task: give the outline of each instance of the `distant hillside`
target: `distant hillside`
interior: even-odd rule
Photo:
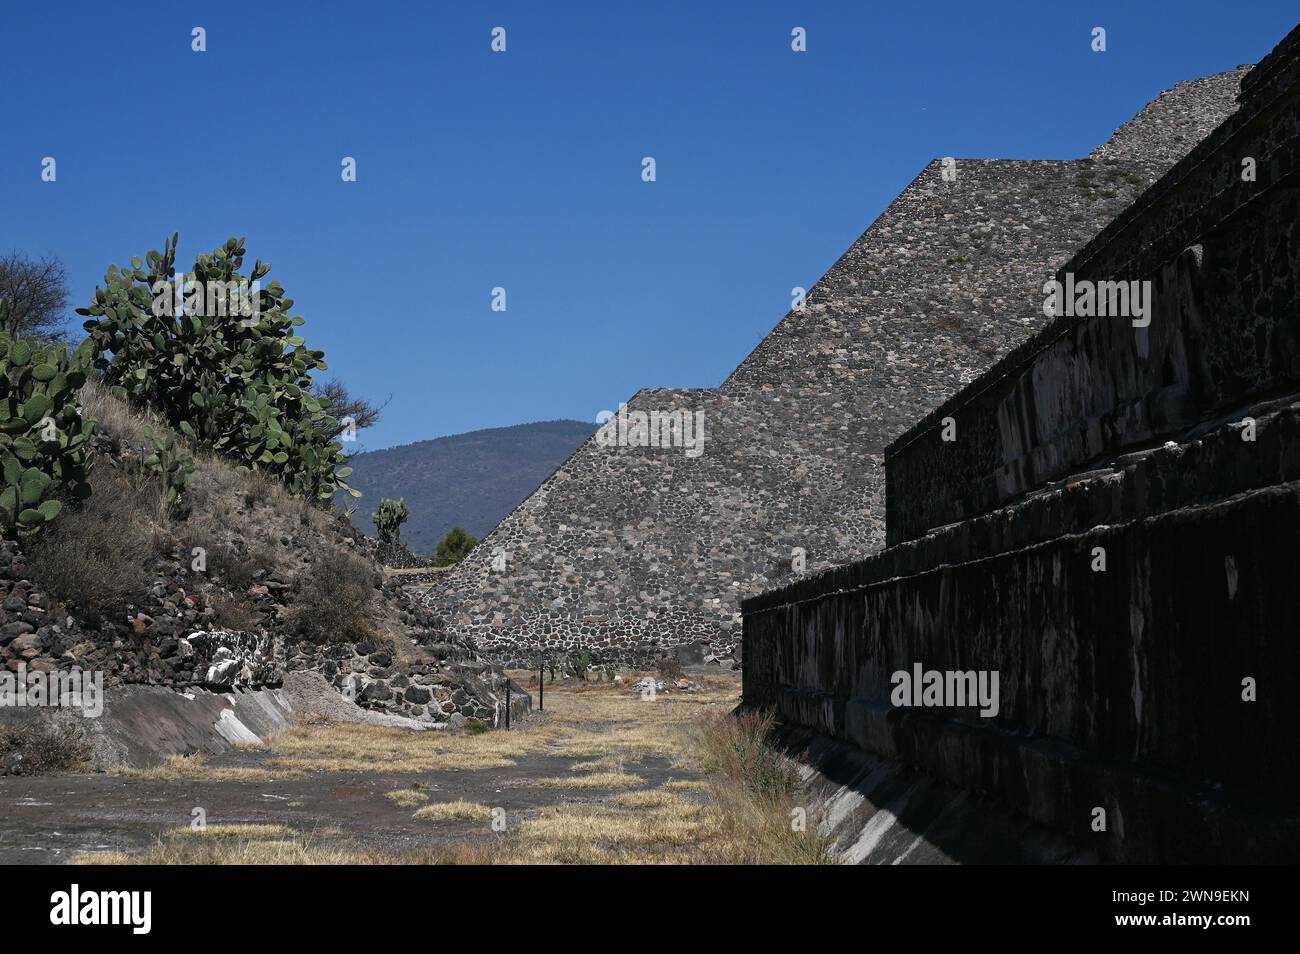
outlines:
[[[369,536],[375,533],[370,517],[382,498],[405,498],[411,517],[401,530],[402,541],[415,552],[432,553],[447,531],[458,524],[480,539],[518,504],[595,431],[596,425],[567,419],[481,430],[359,454],[350,459],[354,472],[348,483],[364,492],[352,522]]]

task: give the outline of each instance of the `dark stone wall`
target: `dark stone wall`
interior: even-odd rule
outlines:
[[[1290,742],[1300,718],[1300,643],[1287,637],[1300,613],[1291,555],[1300,545],[1300,485],[1288,484],[1204,508],[1194,508],[853,589],[831,589],[816,598],[746,607],[744,697],[748,705],[773,706],[783,721],[809,727],[911,765],[1081,839],[1088,838],[1093,806],[1126,820],[1126,838],[1105,848],[1112,861],[1293,859],[1300,848],[1300,824],[1294,792],[1300,780],[1300,754]],[[897,709],[890,704],[891,674],[919,663],[929,670],[998,670],[1001,708],[996,718],[983,719],[972,709]],[[1242,678],[1258,680],[1259,702],[1242,702]],[[1091,570],[1092,547],[1106,547],[1107,571]],[[1237,816],[1231,844],[1214,827]]]
[[[1291,388],[1300,377],[1300,291],[1295,278],[1300,257],[1300,90],[1295,60],[1270,64],[1238,111],[1060,270],[1082,281],[1150,280],[1156,304],[1149,328],[1136,328],[1125,318],[1059,318],[905,433],[886,450],[888,539],[891,546],[942,525],[988,511],[1046,482],[1086,469],[1093,461],[1166,439],[1253,398]],[[1242,180],[1242,158],[1256,159],[1256,181]],[[956,440],[942,440],[943,421],[955,421]]]
[[[744,602],[745,703],[774,707],[783,721],[839,738],[1002,804],[1119,862],[1291,862],[1300,852],[1300,755],[1289,742],[1300,720],[1300,642],[1291,637],[1300,614],[1293,559],[1300,542],[1300,330],[1294,148],[1300,108],[1300,28],[1248,76],[1240,111],[1065,266],[1080,276],[1150,278],[1157,283],[1157,314],[1142,334],[1123,319],[1062,320],[1018,348],[887,450],[889,549]],[[1001,711],[984,719],[975,710],[895,707],[890,676],[920,663],[927,670],[996,671]],[[1269,173],[1240,190],[1223,170],[1239,175],[1245,148]],[[957,441],[939,442],[940,420],[957,419]],[[1108,812],[1106,833],[1090,828],[1097,806]],[[1242,697],[1247,679],[1255,681],[1255,698]]]

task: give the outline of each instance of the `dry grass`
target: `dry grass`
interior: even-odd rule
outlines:
[[[626,763],[625,759],[613,757],[577,762],[570,766],[571,771],[578,772],[622,772]]]
[[[485,805],[464,800],[457,800],[451,802],[430,804],[416,811],[413,817],[424,819],[439,820],[488,820],[491,816],[491,809]]]
[[[224,628],[239,631],[251,631],[263,624],[263,619],[248,600],[225,593],[217,593],[209,598],[209,603],[214,613],[214,622]]]
[[[701,769],[710,776],[717,838],[726,845],[734,863],[823,864],[834,863],[828,842],[817,833],[817,819],[808,817],[803,831],[796,830],[793,816],[801,792],[793,768],[768,742],[772,726],[770,714],[746,712],[738,716],[713,714],[692,728],[694,754]]]
[[[299,637],[318,644],[330,642],[359,642],[376,637],[371,610],[380,574],[370,563],[352,554],[331,551],[318,555],[305,579],[300,581],[288,619],[289,626]]]
[[[521,863],[603,864],[695,863],[709,860],[708,852],[710,824],[706,809],[695,805],[653,809],[622,810],[602,807],[567,805],[546,809],[537,817],[521,822],[510,845],[512,859]]]
[[[626,808],[647,809],[654,809],[661,810],[693,804],[663,787],[662,788],[620,793],[607,800],[610,805]]]
[[[65,719],[55,718],[50,720],[38,719],[12,725],[0,725],[0,757],[8,758],[16,754],[21,755],[23,772],[28,775],[60,772],[77,768],[89,758],[89,751],[74,725]]]
[[[386,793],[386,797],[392,801],[400,807],[409,808],[422,804],[428,800],[427,794],[414,788],[396,790]]]
[[[582,759],[573,766],[575,772],[618,777],[612,786],[563,778],[542,780],[546,787],[574,788],[626,787],[632,777],[623,773],[624,764],[646,756],[663,756],[679,762],[687,758],[689,739],[685,729],[707,711],[723,711],[735,704],[735,682],[723,679],[700,694],[673,696],[665,694],[650,702],[618,686],[547,690],[547,709],[552,719],[541,725],[477,734],[454,734],[354,724],[302,724],[275,735],[264,743],[269,759],[258,767],[229,767],[210,763],[203,755],[173,756],[151,769],[120,769],[116,774],[148,778],[193,778],[263,780],[297,777],[317,772],[346,772],[412,774],[448,769],[471,770],[509,767],[528,754],[542,752]]]
[[[201,829],[180,828],[164,833],[150,848],[138,853],[112,852],[88,852],[75,855],[67,863],[75,865],[206,865],[357,864],[360,860],[354,852],[324,844],[318,837],[301,834],[284,826],[251,824],[247,825],[216,825]]]
[[[580,790],[599,789],[633,788],[644,784],[642,779],[638,776],[622,772],[595,772],[587,774],[576,774],[572,776],[535,779],[528,785],[545,788],[560,788]]]
[[[138,461],[153,449],[144,433],[147,426],[165,434],[169,430],[158,416],[119,400],[92,378],[78,396],[84,413],[98,422],[98,433],[127,464],[120,467],[105,458],[93,459],[89,479],[93,494],[85,501],[64,500],[64,513],[25,548],[33,578],[84,621],[98,626],[106,621],[121,622],[128,606],[148,604],[147,593],[157,579],[157,561],[179,547],[188,555],[193,547],[203,547],[208,557],[207,575],[239,594],[246,590],[257,570],[275,567],[284,557],[277,541],[285,525],[305,523],[324,535],[329,515],[304,507],[276,481],[259,474],[241,471],[211,452],[186,450],[194,456],[196,467],[191,487],[178,508],[163,505],[159,477],[142,469]],[[247,603],[229,597],[216,606],[221,624],[240,629],[254,627],[259,621]],[[275,512],[254,512],[259,505]]]
[[[704,780],[697,780],[677,779],[665,783],[662,787],[663,789],[674,792],[685,792],[692,791],[696,792],[707,791],[711,790],[711,783]]]
[[[266,824],[213,824],[198,828],[177,829],[170,834],[176,837],[182,836],[224,839],[268,839],[293,837],[297,834],[295,830],[284,825]]]
[[[287,837],[264,838],[250,835],[228,839],[186,837],[180,832],[166,835],[145,851],[133,853],[115,851],[77,853],[67,863],[75,865],[336,865],[353,867],[380,864],[422,865],[491,864],[509,863],[509,859],[501,855],[497,845],[490,842],[481,845],[462,843],[432,847],[419,851],[394,853],[370,851],[328,841],[335,833],[304,834],[296,832]]]
[[[89,480],[93,494],[83,502],[65,501],[63,513],[26,547],[31,577],[80,618],[96,626],[107,621],[121,622],[131,605],[142,605],[155,581],[155,563],[168,546],[166,526],[160,521],[161,497],[157,481],[133,478],[110,467],[93,467]]]
[[[439,769],[475,769],[507,767],[514,764],[513,758],[527,750],[524,741],[502,732],[452,738],[435,731],[418,732],[402,729],[353,724],[336,724],[324,726],[299,726],[278,734],[267,742],[272,755],[266,768],[276,774],[339,771],[414,774]],[[479,743],[466,745],[469,739]]]
[[[196,468],[190,493],[194,510],[207,512],[212,509],[209,505],[217,498],[231,498],[234,503],[243,500],[288,510],[298,503],[279,482],[252,471],[240,471],[223,458],[205,450],[194,451]],[[108,437],[120,450],[150,448],[150,443],[143,432],[146,426],[160,433],[171,432],[171,428],[159,415],[113,397],[108,389],[91,376],[80,390],[78,399],[84,414],[96,420],[98,425],[97,432]]]
[[[793,769],[765,743],[770,724],[762,715],[731,716],[738,690],[733,678],[706,679],[705,691],[697,694],[664,693],[652,702],[615,685],[547,688],[548,721],[513,731],[457,735],[360,726],[303,726],[270,739],[268,772],[352,771],[393,773],[500,767],[531,754],[576,758],[571,776],[530,781],[542,789],[594,791],[626,788],[595,803],[558,804],[517,819],[511,812],[505,833],[484,830],[452,845],[432,845],[418,852],[374,852],[316,834],[268,837],[246,835],[219,839],[165,838],[149,851],[128,857],[138,863],[457,864],[570,863],[788,864],[825,863],[833,861],[812,817],[805,832],[795,831],[790,818],[800,796]],[[652,790],[630,768],[644,756],[654,756],[708,776],[705,780],[675,780]],[[491,808],[470,802],[456,801],[421,806],[413,816],[433,820],[489,820]],[[386,795],[410,808],[423,792],[413,786]],[[113,857],[95,856],[78,860],[113,863]]]
[[[109,435],[121,446],[140,448],[150,446],[143,429],[147,426],[158,427],[165,426],[157,416],[147,414],[112,396],[108,388],[100,384],[92,374],[87,380],[78,394],[78,402],[84,415],[97,421],[99,432]]]
[[[160,764],[146,768],[120,768],[113,770],[112,774],[127,777],[160,780],[195,779],[226,781],[266,781],[276,777],[288,777],[287,773],[274,775],[266,769],[259,767],[229,766],[215,766],[208,763],[206,756],[201,753],[186,756],[169,754]]]

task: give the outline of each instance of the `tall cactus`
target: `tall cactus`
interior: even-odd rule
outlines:
[[[383,499],[378,510],[372,514],[372,519],[376,527],[379,541],[384,544],[391,545],[396,544],[400,537],[400,525],[408,520],[409,514],[403,498],[398,500],[388,499]]]
[[[94,346],[94,363],[117,396],[156,408],[170,425],[197,446],[210,448],[245,468],[270,474],[285,483],[291,493],[322,503],[330,501],[338,489],[359,496],[345,481],[351,473],[341,443],[334,439],[337,421],[328,414],[327,402],[311,393],[313,372],[327,369],[322,351],[308,349],[296,330],[304,320],[288,313],[294,304],[277,281],[259,287],[271,266],[257,260],[246,275],[241,274],[245,255],[244,239],[231,239],[209,255],[198,255],[191,277],[203,289],[228,289],[257,303],[256,315],[211,315],[195,300],[178,309],[170,290],[174,287],[177,234],[160,251],[149,251],[144,262],[135,257],[129,270],[111,266],[90,307],[77,311],[90,318],[84,325]]]
[[[78,500],[90,496],[88,444],[96,423],[82,416],[76,402],[94,353],[87,341],[70,357],[65,344],[37,345],[0,331],[0,469],[4,475],[0,491],[0,523],[6,532],[31,533],[58,516],[63,506],[56,492]],[[9,304],[0,300],[0,327],[8,318]]]

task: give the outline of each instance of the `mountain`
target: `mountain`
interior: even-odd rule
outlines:
[[[404,498],[410,513],[409,521],[402,526],[401,537],[409,548],[420,553],[432,553],[447,531],[458,524],[480,539],[552,473],[575,450],[596,431],[596,424],[569,420],[557,420],[481,430],[353,455],[349,483],[363,492],[352,521],[363,532],[374,535],[371,516],[383,498]]]

